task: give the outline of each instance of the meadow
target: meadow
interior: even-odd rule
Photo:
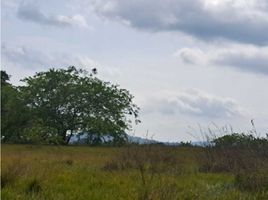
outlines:
[[[6,200],[27,200],[36,199],[40,200],[44,199],[53,200],[83,199],[88,200],[132,200],[139,199],[143,200],[148,199],[156,200],[181,199],[222,199],[226,200],[230,199],[268,199],[268,189],[262,181],[263,187],[241,187],[241,180],[244,180],[242,176],[235,174],[229,170],[220,170],[216,168],[212,170],[207,167],[207,159],[209,155],[201,147],[168,147],[155,145],[116,147],[61,146],[37,145],[18,145],[2,144],[1,151],[1,199]],[[265,176],[261,175],[259,177],[265,181]],[[253,179],[246,183],[251,185]]]

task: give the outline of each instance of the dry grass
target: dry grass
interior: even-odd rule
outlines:
[[[8,180],[2,187],[2,199],[39,199],[65,200],[71,199],[114,200],[153,199],[151,200],[196,199],[268,199],[268,190],[264,189],[260,192],[238,186],[237,181],[241,182],[242,179],[231,173],[222,172],[199,172],[200,164],[198,159],[203,153],[202,148],[173,148],[158,146],[145,146],[141,147],[133,146],[120,148],[102,147],[77,147],[69,146],[65,147],[47,146],[17,145],[2,145],[2,173],[1,180]]]

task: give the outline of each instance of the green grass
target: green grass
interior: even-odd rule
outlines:
[[[155,174],[153,178],[145,184],[142,183],[139,170],[134,168],[125,169],[109,170],[105,169],[106,164],[116,159],[125,148],[107,147],[87,147],[65,146],[44,146],[22,145],[2,145],[1,160],[1,181],[6,181],[1,190],[1,199],[6,200],[13,200],[20,199],[27,200],[36,199],[40,200],[44,199],[53,200],[83,199],[88,200],[120,200],[151,199],[155,200],[162,199],[227,199],[268,199],[268,190],[259,192],[249,192],[239,190],[235,185],[235,178],[232,174],[222,173],[202,173],[198,172],[198,164],[195,158],[199,151],[198,149],[180,148],[176,149],[176,155],[184,167],[181,173],[169,173],[165,172]]]

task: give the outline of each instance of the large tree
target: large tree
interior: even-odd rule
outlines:
[[[67,69],[51,69],[48,71],[38,73],[32,77],[24,79],[25,86],[20,87],[20,91],[27,104],[34,116],[42,120],[43,125],[57,130],[53,134],[61,138],[61,143],[68,144],[73,133],[83,132],[89,134],[89,138],[94,138],[97,142],[105,135],[109,135],[113,136],[115,142],[121,142],[126,139],[125,131],[131,127],[132,119],[137,123],[139,122],[138,117],[139,108],[132,102],[133,96],[127,90],[119,88],[119,86],[101,80],[95,77],[96,70],[95,69],[90,73],[84,70],[78,69],[74,67],[70,67]]]

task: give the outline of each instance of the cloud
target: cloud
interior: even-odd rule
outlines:
[[[70,62],[72,63],[76,63],[73,65],[77,66],[80,66],[88,70],[90,70],[93,68],[97,68],[102,74],[103,72],[106,76],[113,77],[117,77],[122,75],[122,73],[120,69],[115,67],[104,66],[102,65],[98,62],[86,56],[77,55],[73,57]]]
[[[264,1],[258,0],[171,0],[167,1],[159,0],[137,0],[133,1],[117,0],[94,0],[93,9],[99,16],[109,19],[116,20],[133,27],[144,30],[155,31],[179,31],[207,41],[213,39],[224,39],[236,41],[244,43],[251,43],[261,45],[268,45],[268,6]]]
[[[109,66],[104,66],[95,60],[86,55],[82,55],[78,54],[72,55],[66,53],[56,52],[52,52],[48,53],[35,49],[28,48],[25,46],[9,46],[3,43],[1,47],[2,53],[2,65],[6,68],[15,68],[22,71],[26,70],[30,71],[43,70],[54,67],[55,68],[61,68],[71,66],[75,66],[79,68],[83,68],[89,71],[93,68],[97,68],[101,77],[109,78],[121,76],[121,72],[118,68]],[[20,71],[15,73],[20,74]]]
[[[28,68],[37,69],[53,67],[64,67],[72,65],[77,65],[75,66],[87,68],[94,67],[97,65],[95,61],[87,57],[86,56],[82,57],[79,55],[71,55],[64,53],[54,52],[48,53],[35,49],[29,48],[25,46],[9,46],[5,44],[3,44],[1,50],[2,48],[2,51],[3,61],[7,62],[13,65],[18,65],[24,68],[26,67]]]
[[[198,117],[198,116],[211,119],[222,118],[228,118],[240,116],[244,116],[244,111],[238,104],[235,100],[228,98],[224,98],[216,96],[194,89],[190,89],[181,91],[176,94],[171,94],[161,95],[165,97],[158,97],[151,99],[150,103],[142,105],[142,109],[146,113],[151,113],[156,112],[167,115],[174,115],[179,113],[181,114],[185,114]]]
[[[42,66],[46,66],[53,61],[52,57],[44,53],[37,50],[33,50],[28,48],[24,46],[7,46],[6,44],[2,44],[1,48],[2,54],[3,65],[18,65],[33,69],[35,68],[39,68]]]
[[[243,45],[231,44],[233,45],[228,45],[224,47],[215,46],[207,48],[206,50],[202,50],[198,48],[182,48],[176,51],[173,55],[180,59],[183,63],[187,64],[198,65],[208,65],[225,66],[232,67],[239,70],[259,74],[268,75],[268,47],[258,47],[251,45]]]
[[[178,49],[173,55],[178,58],[183,62],[187,64],[203,64],[207,62],[207,57],[205,53],[200,49],[196,47],[194,48],[189,48],[185,47],[185,48]]]
[[[87,29],[90,28],[86,20],[82,15],[78,14],[72,15],[73,16],[59,15],[47,15],[40,10],[35,4],[23,3],[21,3],[18,8],[17,15],[19,18],[25,20],[44,25],[60,27],[68,27],[75,26]]]
[[[16,0],[9,0],[7,1],[3,1],[1,2],[1,6],[4,6],[1,8],[6,8],[4,9],[9,8],[13,8],[11,9],[17,8],[18,4],[18,1]]]

